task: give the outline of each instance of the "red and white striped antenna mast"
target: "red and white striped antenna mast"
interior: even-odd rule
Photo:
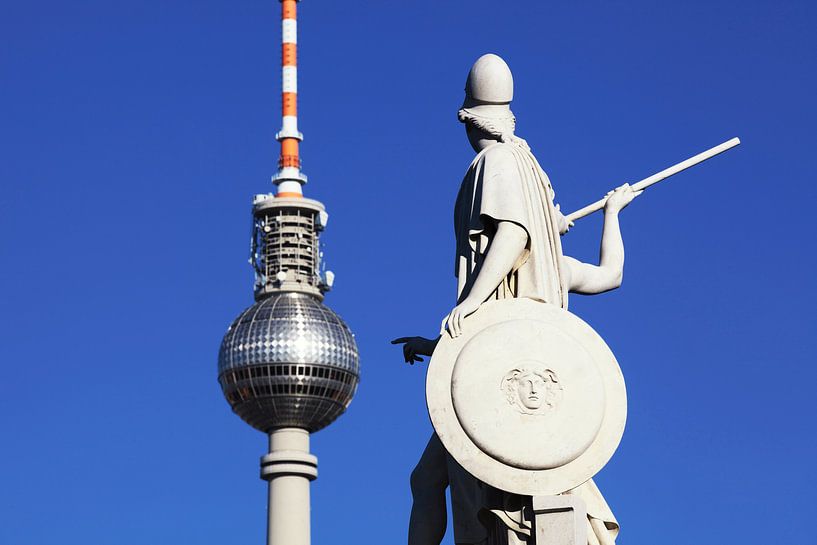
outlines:
[[[282,146],[278,165],[279,169],[272,179],[278,188],[276,196],[286,198],[298,198],[303,196],[302,187],[308,179],[301,171],[299,148],[303,135],[298,131],[297,102],[298,83],[297,68],[297,5],[300,0],[280,0],[282,9],[282,129],[275,136]]]

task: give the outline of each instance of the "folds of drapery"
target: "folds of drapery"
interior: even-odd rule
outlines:
[[[474,159],[462,183],[455,207],[456,260],[455,273],[458,279],[458,300],[466,297],[479,271],[499,222],[508,221],[523,227],[528,235],[528,243],[525,251],[510,273],[497,288],[490,298],[497,299],[516,297],[526,297],[567,308],[567,289],[562,271],[562,254],[556,211],[553,203],[554,193],[548,178],[528,149],[513,144],[497,143],[485,149]]]

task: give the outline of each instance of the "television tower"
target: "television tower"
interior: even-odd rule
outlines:
[[[280,0],[282,8],[282,85],[283,125],[276,138],[282,144],[277,173],[272,178],[278,193],[255,195],[252,206],[253,222],[250,262],[255,272],[254,296],[256,302],[237,317],[223,338],[218,358],[218,379],[224,394],[235,413],[251,426],[269,435],[269,452],[261,458],[261,478],[269,482],[267,545],[310,545],[310,516],[309,483],[317,477],[317,458],[309,452],[309,435],[327,426],[343,413],[354,396],[359,380],[359,358],[354,336],[340,317],[322,303],[324,293],[330,289],[334,279],[331,271],[322,272],[319,235],[326,225],[328,216],[322,203],[304,197],[302,187],[308,180],[301,170],[299,149],[303,136],[298,130],[297,111],[297,0]]]

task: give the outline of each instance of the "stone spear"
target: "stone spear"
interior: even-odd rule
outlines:
[[[657,173],[631,185],[634,192],[643,190],[671,176],[689,168],[730,149],[740,144],[740,140],[736,137],[731,139]],[[604,207],[607,197],[601,199],[578,210],[566,216],[566,219],[571,222],[584,217]]]

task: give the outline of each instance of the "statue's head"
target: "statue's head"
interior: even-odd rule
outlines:
[[[520,362],[522,363],[507,373],[502,382],[502,388],[509,403],[523,414],[543,414],[549,409],[553,409],[557,404],[562,392],[562,387],[553,371],[536,362]]]
[[[509,67],[502,58],[494,54],[486,54],[479,58],[472,67],[468,75],[465,88],[465,100],[458,114],[458,119],[465,124],[467,135],[476,152],[497,141],[507,141],[512,138],[515,128],[515,118],[510,108],[514,90],[513,77]]]

